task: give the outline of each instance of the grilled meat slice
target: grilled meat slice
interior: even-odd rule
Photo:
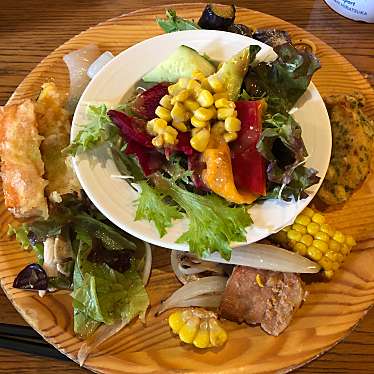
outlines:
[[[263,270],[242,266],[236,266],[232,274],[227,283],[219,309],[220,316],[233,321],[240,322],[245,322],[249,324],[261,324],[261,326],[269,335],[278,336],[289,324],[294,314],[300,306],[306,295],[302,282],[297,274],[291,273],[286,273]]]

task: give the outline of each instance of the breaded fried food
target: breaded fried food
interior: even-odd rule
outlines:
[[[355,190],[364,182],[370,170],[370,166],[373,149],[374,131],[374,123],[367,118],[362,109],[365,103],[364,98],[361,94],[356,94],[352,95],[336,95],[325,98],[325,103],[329,114],[331,125],[333,142],[332,149],[332,154],[329,167],[325,178],[321,187],[318,192],[318,196],[322,202],[329,206],[341,204],[347,201]]]
[[[22,104],[6,106],[0,108],[0,143],[1,175],[3,182],[3,187],[6,207],[18,218],[41,216],[45,218],[48,216],[48,208],[44,193],[45,188],[48,182],[43,178],[44,170],[44,166],[39,148],[41,142],[43,138],[39,135],[34,107],[34,103],[30,100],[25,100]]]
[[[80,186],[66,157],[62,154],[62,150],[69,145],[70,139],[71,117],[67,110],[63,109],[66,103],[66,97],[57,88],[54,82],[49,82],[42,85],[42,90],[36,102],[35,107],[38,125],[39,133],[44,139],[41,145],[41,151],[46,174],[45,175],[49,182],[46,188],[47,195],[50,199],[55,201],[56,197],[66,194],[80,191]]]

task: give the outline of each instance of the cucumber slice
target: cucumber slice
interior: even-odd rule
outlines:
[[[175,82],[182,77],[190,78],[193,72],[197,70],[202,72],[206,77],[216,72],[216,70],[214,65],[204,57],[200,55],[197,51],[189,47],[183,45],[178,47],[174,53],[169,56],[166,60],[162,62],[142,78],[146,82]]]

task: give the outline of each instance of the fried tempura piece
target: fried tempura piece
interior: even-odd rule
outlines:
[[[64,108],[66,99],[64,95],[59,92],[54,82],[49,82],[42,85],[42,90],[35,105],[36,114],[39,128],[39,134],[44,137],[41,146],[41,151],[46,173],[46,177],[49,183],[46,188],[48,197],[52,200],[56,200],[56,196],[79,191],[80,187],[78,182],[67,159],[61,152],[66,147],[69,145],[70,135],[71,119],[69,114]]]
[[[0,143],[1,173],[6,207],[18,218],[41,216],[45,218],[48,216],[48,208],[44,193],[44,189],[48,182],[42,177],[44,173],[44,167],[39,148],[42,138],[38,133],[37,123],[34,108],[34,103],[30,100],[25,100],[22,104],[6,106],[0,108]]]
[[[370,164],[373,150],[374,130],[374,123],[367,118],[363,112],[364,100],[363,96],[359,94],[352,95],[335,95],[324,99],[328,110],[331,124],[333,142],[331,160],[326,176],[321,187],[318,192],[318,196],[326,205],[331,206],[344,203],[349,199],[352,194],[365,180],[370,170]]]

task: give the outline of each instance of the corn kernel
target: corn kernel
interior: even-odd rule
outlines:
[[[192,343],[197,333],[199,327],[200,321],[201,320],[197,317],[193,316],[191,318],[187,320],[179,332],[179,336],[181,340],[182,341],[186,343]]]
[[[224,139],[226,143],[228,143],[237,139],[238,136],[236,132],[229,132],[224,134]]]
[[[208,77],[208,81],[210,86],[213,90],[216,93],[224,92],[225,88],[223,84],[217,76],[213,75],[212,75]]]
[[[186,127],[185,123],[181,122],[177,122],[173,121],[172,124],[172,126],[178,130],[178,131],[183,132],[187,132],[188,130],[187,125]]]
[[[221,93],[216,93],[213,95],[214,101],[215,103],[218,100],[223,98],[228,99],[228,95],[227,92],[219,92]]]
[[[202,130],[192,137],[190,141],[191,145],[192,148],[199,152],[204,152],[209,143],[210,133],[208,129],[202,129]]]
[[[194,92],[197,90],[199,90],[201,87],[200,83],[193,79],[190,79],[188,83],[186,88],[191,91]]]
[[[338,262],[332,262],[332,270],[337,271],[339,269],[340,265],[340,263]]]
[[[236,132],[240,131],[241,127],[241,122],[239,119],[232,117],[227,117],[225,120],[225,127],[226,131],[231,132]]]
[[[164,142],[163,136],[162,135],[158,135],[152,139],[152,144],[157,148],[161,148],[163,146]]]
[[[203,128],[201,127],[207,127],[209,123],[207,121],[203,121],[199,120],[194,116],[192,116],[191,120],[191,124],[195,127]]]
[[[198,102],[194,100],[190,99],[187,99],[184,103],[184,105],[189,111],[193,112],[199,108],[200,106]]]
[[[194,71],[192,74],[192,78],[196,80],[201,82],[202,81],[205,79],[205,75],[200,71]]]
[[[174,98],[175,102],[183,102],[188,99],[190,95],[190,91],[186,89],[184,89],[178,93]]]
[[[343,255],[345,255],[349,254],[350,250],[350,249],[346,244],[342,244],[341,246],[341,250],[340,250]]]
[[[355,240],[351,235],[347,235],[346,238],[346,240],[345,241],[348,246],[351,247],[355,246],[357,244]]]
[[[325,253],[327,252],[329,248],[328,249],[328,244],[325,242],[321,240],[317,240],[319,239],[313,241],[313,246],[314,246],[320,250],[321,252]]]
[[[294,248],[297,243],[297,241],[295,240],[289,240],[287,244],[290,248]]]
[[[315,239],[321,240],[327,242],[329,242],[330,238],[328,234],[324,232],[320,231],[319,232],[318,231],[316,235],[315,233]]]
[[[297,231],[303,234],[306,234],[307,231],[306,226],[296,223],[295,223],[292,225],[292,229]]]
[[[332,261],[334,262],[338,261],[338,253],[337,253],[333,251],[330,250],[324,255]]]
[[[305,256],[307,253],[307,249],[306,245],[300,242],[299,242],[295,244],[294,248],[297,252],[298,253],[303,256]]]
[[[287,232],[287,237],[291,240],[300,241],[302,237],[302,234],[299,232],[295,230],[292,229]]]
[[[225,98],[220,98],[214,102],[214,104],[217,109],[222,108],[230,108],[235,109],[235,104],[234,102],[229,100]]]
[[[317,248],[313,246],[310,246],[307,250],[309,257],[315,261],[319,261],[322,257],[322,252]]]
[[[321,258],[321,260],[319,260],[319,264],[321,265],[323,269],[328,270],[332,270],[333,266],[333,265],[332,261],[328,258],[324,256],[324,257]]]
[[[206,108],[212,106],[214,102],[214,100],[212,94],[206,89],[204,89],[198,94],[197,101],[201,106]]]
[[[314,214],[314,212],[311,208],[307,207],[302,211],[302,214],[310,218],[312,218]]]
[[[297,216],[295,220],[295,223],[297,223],[304,226],[307,226],[310,222],[311,221],[309,217],[305,215],[301,214]]]
[[[213,347],[217,347],[222,345],[226,342],[227,338],[227,334],[225,330],[221,327],[216,319],[210,318],[209,320],[210,340],[211,344]]]
[[[185,120],[186,112],[186,111],[183,105],[179,102],[177,102],[173,107],[173,108],[170,113],[172,119],[177,122],[182,122]]]
[[[340,251],[341,247],[340,243],[339,243],[333,239],[330,239],[329,243],[328,241],[329,248],[333,251],[337,252]]]
[[[325,218],[322,214],[318,213],[315,213],[312,217],[312,221],[321,225],[325,223]]]
[[[153,124],[153,131],[157,134],[161,134],[167,126],[167,122],[163,119],[159,118],[156,118],[152,120]]]
[[[344,244],[345,238],[344,234],[339,231],[336,231],[333,237],[333,239],[342,244],[343,242]]]
[[[307,225],[307,232],[313,236],[319,231],[320,231],[320,225],[314,222],[312,222]]]
[[[172,135],[168,133],[164,133],[163,135],[164,141],[165,144],[174,145],[176,142],[176,138]]]
[[[178,333],[184,324],[184,321],[182,317],[182,311],[178,310],[170,315],[168,319],[168,321],[169,325],[174,333]]]
[[[174,137],[175,138],[177,137],[178,133],[178,131],[174,128],[171,126],[167,126],[164,130],[163,134],[167,133]]]
[[[325,233],[331,237],[332,239],[333,235],[334,237],[335,231],[329,224],[322,224],[321,227],[321,231]]]
[[[313,237],[312,236],[308,234],[304,234],[301,238],[300,242],[304,244],[308,247],[312,245],[313,241]]]
[[[192,137],[202,130],[204,128],[192,128],[191,131],[191,137]]]
[[[233,117],[237,117],[238,114],[236,110],[235,109],[232,115]]]
[[[173,96],[177,95],[183,88],[182,88],[178,85],[177,84],[173,84],[168,87],[168,93]]]
[[[208,322],[204,321],[200,323],[200,327],[194,339],[193,344],[198,348],[206,348],[210,346],[210,336]]]
[[[225,133],[225,129],[224,122],[220,121],[217,121],[212,127],[212,128],[211,132],[215,135],[219,136],[224,134]]]
[[[168,122],[172,120],[171,115],[169,110],[161,106],[158,106],[155,111],[155,113],[159,118],[163,119]]]
[[[229,108],[225,107],[226,108],[219,108],[217,111],[217,116],[218,120],[224,120],[228,117],[233,117],[234,115],[234,110],[233,108]]]
[[[172,106],[171,102],[172,96],[168,95],[164,95],[161,99],[160,101],[160,105],[169,110],[173,109],[172,108]]]
[[[214,116],[215,112],[211,109],[201,107],[194,111],[194,117],[199,120],[202,121],[207,121],[211,120]]]
[[[185,77],[181,77],[181,79],[180,77],[176,84],[183,89],[185,89],[187,86],[190,80],[190,79]]]
[[[333,278],[334,272],[335,271],[329,270],[328,271],[324,271],[324,274],[327,279],[329,279]]]
[[[290,230],[292,227],[292,225],[287,225],[289,226],[285,226],[282,230],[286,231],[286,232]]]
[[[201,81],[201,88],[205,90],[208,90],[210,93],[211,87],[207,78],[205,78],[205,79]]]

